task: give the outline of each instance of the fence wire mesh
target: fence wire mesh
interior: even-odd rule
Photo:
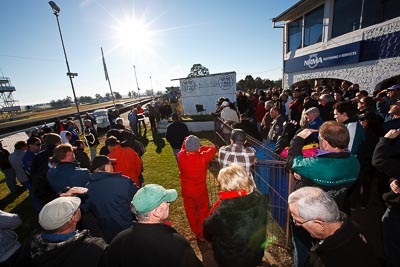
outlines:
[[[267,229],[268,237],[271,243],[287,248],[289,235],[288,226],[289,217],[287,199],[289,191],[289,178],[286,172],[286,160],[273,152],[270,144],[264,144],[247,134],[247,144],[254,148],[256,152],[257,161],[253,169],[253,177],[255,181],[257,189],[264,195],[269,208]],[[207,180],[208,189],[209,191],[210,203],[215,203],[218,197],[219,186],[217,181],[217,177],[220,169],[219,161],[216,159],[209,163],[209,170]],[[226,135],[227,129],[232,130],[230,126],[223,123],[219,118],[215,118],[215,140],[218,146],[227,145]]]

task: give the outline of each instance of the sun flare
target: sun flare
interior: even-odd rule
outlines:
[[[118,42],[117,46],[122,47],[133,52],[135,54],[139,54],[145,52],[149,52],[151,48],[154,35],[148,25],[143,21],[139,19],[131,18],[127,18],[118,22],[118,25],[115,30],[115,38]]]

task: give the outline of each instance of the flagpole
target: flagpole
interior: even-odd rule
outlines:
[[[140,102],[140,89],[138,85],[138,81],[137,78],[135,65],[133,65],[135,77],[136,82],[137,86],[138,93],[139,99]]]
[[[111,84],[108,73],[105,60],[103,50],[101,46],[101,50],[102,56],[103,64],[105,75],[105,77],[108,82],[110,90],[113,103],[115,109],[115,100],[111,85]]]

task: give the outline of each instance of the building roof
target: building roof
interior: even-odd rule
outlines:
[[[318,5],[323,3],[326,1],[320,0],[301,0],[274,18],[273,17],[272,22],[278,22],[296,19],[300,16],[306,11],[310,10],[314,8]]]

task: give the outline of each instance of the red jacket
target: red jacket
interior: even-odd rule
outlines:
[[[266,102],[261,101],[257,104],[255,112],[255,117],[257,122],[261,122],[266,112],[265,108],[265,104],[264,103]]]
[[[207,190],[206,179],[208,164],[212,159],[216,152],[216,148],[213,146],[201,146],[199,150],[194,152],[187,152],[185,146],[185,142],[184,142],[181,149],[178,154],[178,165],[180,172],[181,185],[182,191],[182,195],[188,194],[195,195],[202,193]]]
[[[113,166],[115,172],[122,172],[122,176],[123,175],[127,176],[133,180],[138,187],[140,187],[139,179],[138,178],[142,170],[142,163],[140,158],[136,152],[132,148],[128,147],[121,147],[120,145],[116,145],[107,157],[111,158],[116,159],[116,163]]]

